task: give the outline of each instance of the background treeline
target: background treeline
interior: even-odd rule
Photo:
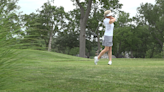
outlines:
[[[42,5],[41,9],[38,9],[35,13],[27,14],[22,14],[18,12],[19,7],[15,4],[19,1],[15,0],[1,0],[0,3],[0,60],[6,52],[7,54],[9,49],[29,49],[44,50],[62,53],[71,55],[75,55],[79,54],[79,45],[80,25],[81,13],[79,7],[71,11],[67,12],[64,11],[64,7],[58,7],[53,5],[53,2],[48,1]],[[116,15],[117,21],[115,22],[113,54],[117,57],[121,57],[128,53],[131,58],[160,58],[164,57],[164,0],[157,0],[155,5],[149,4],[151,3],[142,4],[138,7],[136,16],[132,18],[129,17],[129,14],[123,11],[120,11],[122,4],[119,4],[118,0],[111,1],[107,6],[103,3],[107,0],[100,1],[94,2],[94,5],[92,5],[90,14],[89,15],[88,20],[86,24],[86,30],[85,34],[86,46],[85,52],[87,57],[95,56],[96,53],[100,51],[102,47],[101,44],[103,35],[105,30],[102,21],[104,17],[103,14],[106,9],[107,11],[112,4],[114,8],[110,8]],[[84,4],[88,2],[87,0],[85,2],[81,2],[81,4],[86,11],[86,4]],[[101,7],[99,6],[101,3]]]

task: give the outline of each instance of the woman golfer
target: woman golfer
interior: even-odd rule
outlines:
[[[97,63],[102,55],[107,52],[108,52],[109,60],[108,65],[111,65],[112,63],[112,53],[113,39],[113,34],[114,24],[112,23],[114,23],[116,19],[113,17],[111,16],[113,15],[110,10],[108,10],[104,12],[105,19],[103,21],[105,26],[104,41],[102,43],[103,47],[104,46],[106,47],[101,51],[99,55],[94,57],[94,62],[96,66],[97,64]]]

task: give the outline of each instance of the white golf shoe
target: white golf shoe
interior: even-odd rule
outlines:
[[[97,65],[98,60],[99,62],[97,55],[96,57],[95,55],[94,60],[95,65]]]
[[[110,61],[109,60],[108,65],[111,65],[112,63],[112,61]]]

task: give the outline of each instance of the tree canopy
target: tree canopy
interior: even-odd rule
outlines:
[[[20,7],[15,4],[19,1],[17,0],[1,0],[0,7],[0,48],[2,53],[2,48],[6,46],[12,46],[19,43],[19,46],[13,47],[16,49],[27,49],[45,50],[58,52],[73,55],[78,55],[78,53],[80,57],[88,57],[96,55],[103,47],[101,45],[104,32],[103,20],[104,18],[103,14],[105,10],[110,10],[117,16],[117,20],[115,23],[114,35],[113,44],[114,42],[113,49],[113,54],[117,57],[125,57],[128,53],[129,57],[143,58],[163,57],[164,47],[164,12],[163,7],[164,9],[164,4],[163,0],[156,0],[156,3],[154,5],[150,3],[141,4],[137,9],[137,13],[135,17],[130,18],[129,13],[120,10],[123,5],[117,0],[82,0],[84,1],[76,0],[71,0],[74,4],[77,7],[71,11],[67,12],[64,11],[64,7],[59,7],[52,5],[57,1],[49,1],[49,0],[36,10],[36,12],[29,14],[22,14],[15,11],[20,8]]]

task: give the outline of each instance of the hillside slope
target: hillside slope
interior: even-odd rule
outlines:
[[[164,74],[163,72],[164,68],[164,59],[113,59],[113,63],[111,66],[107,65],[108,59],[103,59],[98,62],[98,65],[94,65],[93,59],[89,59],[71,56],[58,53],[42,51],[32,50],[20,50],[13,60],[10,60],[6,63],[4,63],[3,67],[0,67],[0,92],[140,92],[164,92],[164,78],[163,80]]]

